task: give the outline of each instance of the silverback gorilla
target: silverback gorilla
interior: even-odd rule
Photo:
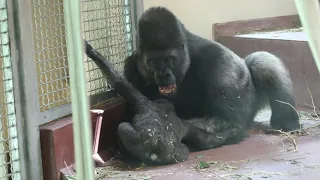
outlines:
[[[127,100],[134,107],[135,111],[131,124],[127,122],[122,122],[118,127],[118,133],[120,140],[128,151],[146,163],[158,165],[163,164],[169,164],[186,160],[189,155],[189,149],[180,141],[187,136],[197,137],[199,140],[198,144],[205,143],[218,146],[224,143],[224,139],[235,136],[237,132],[235,128],[229,128],[222,132],[218,132],[213,136],[206,132],[198,128],[194,128],[190,129],[189,123],[181,120],[177,117],[173,105],[166,98],[158,99],[154,101],[150,101],[128,82],[122,74],[115,70],[112,64],[97,51],[94,49],[85,40],[86,54],[101,68],[103,68],[105,74],[109,75],[114,85],[115,90]]]
[[[124,73],[128,81],[150,100],[166,98],[174,105],[177,115],[197,127],[209,133],[214,133],[230,128],[236,128],[238,132],[244,134],[227,139],[225,144],[237,143],[247,135],[245,130],[251,127],[256,113],[266,105],[270,105],[272,112],[270,123],[272,128],[287,131],[300,129],[299,118],[295,111],[288,103],[295,107],[291,78],[282,61],[277,57],[267,52],[255,52],[242,59],[230,50],[219,43],[202,38],[190,32],[174,14],[164,7],[152,7],[144,12],[138,22],[139,34],[139,48],[130,56],[126,60]],[[197,144],[197,140],[187,136],[185,140]],[[202,145],[201,149],[213,148],[208,143],[206,147]]]

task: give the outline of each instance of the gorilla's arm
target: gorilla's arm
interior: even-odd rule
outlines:
[[[188,143],[201,150],[209,149],[217,147],[228,144],[234,144],[240,142],[248,136],[248,132],[245,126],[243,126],[239,123],[229,122],[220,118],[215,117],[207,118],[195,118],[184,121],[187,126],[189,127],[189,131],[183,140]]]

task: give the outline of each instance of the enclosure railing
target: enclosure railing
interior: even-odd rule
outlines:
[[[302,24],[304,28],[304,31],[307,35],[308,42],[310,46],[313,56],[319,72],[320,72],[320,7],[319,0],[295,0],[296,5],[301,21]]]
[[[87,96],[86,91],[86,84],[84,67],[83,60],[83,44],[84,46],[83,40],[81,34],[82,31],[80,17],[80,1],[64,1],[64,9],[65,15],[67,44],[68,54],[68,58],[70,75],[71,103],[72,107],[73,127],[74,138],[76,170],[76,178],[79,180],[93,180],[94,175],[93,172],[92,145],[92,140],[91,124],[89,120],[89,108]]]

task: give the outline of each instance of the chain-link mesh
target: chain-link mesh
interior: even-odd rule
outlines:
[[[34,49],[34,54],[36,61],[36,65],[38,85],[40,111],[44,111],[69,103],[70,99],[68,75],[68,69],[67,54],[65,32],[65,27],[63,9],[63,0],[51,0],[47,1],[43,0],[31,0],[33,7],[32,11],[33,17],[33,27]]]
[[[12,73],[9,42],[8,29],[6,2],[5,0],[1,0],[0,3],[0,179],[6,179],[20,180],[20,170],[19,157],[18,144],[16,124],[16,120],[14,98],[13,90]]]
[[[97,49],[102,54],[114,63],[115,67],[122,72],[125,58],[132,52],[132,38],[131,15],[131,5],[129,0],[84,0],[82,4],[84,33],[85,39],[89,41],[93,47]],[[87,77],[89,94],[91,95],[107,91],[106,80],[94,62],[88,58],[86,64],[86,75]]]
[[[31,0],[33,7],[32,11],[33,15],[34,53],[36,63],[40,111],[45,111],[65,104],[70,103],[69,82],[66,42],[65,33],[65,27],[63,9],[63,0],[52,0],[48,1],[40,0]],[[82,0],[84,36],[91,44],[114,63],[117,69],[122,70],[124,58],[132,51],[131,20],[131,6],[129,0]],[[85,63],[87,83],[88,94],[91,95],[107,91],[106,85],[106,81],[101,72],[93,61],[88,59]]]

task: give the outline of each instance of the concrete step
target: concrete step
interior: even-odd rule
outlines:
[[[294,93],[298,108],[313,109],[312,104],[314,103],[316,107],[320,108],[320,77],[305,35],[302,28],[298,17],[295,15],[293,16],[288,16],[260,19],[245,21],[230,22],[221,24],[214,24],[213,28],[214,34],[214,39],[229,48],[243,58],[252,52],[261,51],[267,51],[274,54],[282,59],[288,68],[292,77],[294,85]]]

